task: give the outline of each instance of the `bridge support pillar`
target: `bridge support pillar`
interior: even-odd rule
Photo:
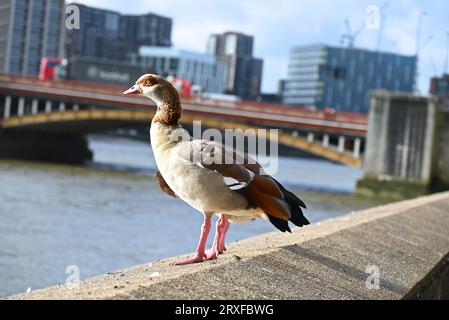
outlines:
[[[60,102],[59,105],[59,110],[60,112],[64,112],[65,110],[65,108],[66,106],[64,102]]]
[[[17,114],[18,116],[22,116],[24,115],[25,107],[25,98],[21,97],[19,99],[18,106],[18,110]]]
[[[47,100],[45,104],[45,111],[46,113],[50,113],[52,110],[52,101],[48,100]]]
[[[365,175],[357,184],[357,193],[364,195],[397,199],[415,197],[420,195],[449,189],[449,149],[446,144],[449,139],[449,112],[443,107],[438,99],[433,97],[421,97],[409,94],[400,94],[381,91],[372,94],[367,143],[365,158]]]
[[[73,111],[79,111],[80,109],[80,108],[79,104],[74,104],[73,107]]]
[[[314,133],[310,132],[307,134],[307,140],[309,143],[313,143],[314,141]]]
[[[4,117],[5,119],[9,118],[11,113],[11,109],[12,97],[8,95],[5,99],[4,110]]]
[[[322,146],[327,148],[328,146],[329,148],[329,142],[330,138],[328,134],[324,134],[322,142]]]
[[[344,153],[345,151],[345,137],[343,136],[339,136],[338,141],[338,150],[340,153]]]
[[[354,158],[358,159],[360,158],[361,146],[361,140],[360,138],[356,138],[354,141],[354,145],[353,154]]]
[[[33,99],[32,101],[32,105],[31,112],[33,114],[37,114],[38,112],[38,101],[37,99]]]

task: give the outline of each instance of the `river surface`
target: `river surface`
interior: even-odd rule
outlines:
[[[59,283],[64,283],[71,272],[67,267],[75,265],[79,270],[81,279],[127,267],[193,251],[196,245],[202,220],[202,215],[184,203],[161,192],[154,178],[156,167],[149,144],[138,141],[100,136],[91,136],[88,141],[95,155],[93,162],[85,166],[74,166],[18,161],[0,160],[0,296],[36,289]],[[374,200],[357,198],[351,194],[362,171],[320,160],[279,157],[279,171],[274,175],[280,182],[300,195],[308,206],[306,216],[314,223],[361,209],[378,205]],[[232,225],[228,237],[228,241],[235,241],[275,230],[271,224],[263,220],[240,225]]]

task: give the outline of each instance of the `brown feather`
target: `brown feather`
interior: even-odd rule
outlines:
[[[174,191],[170,188],[164,179],[162,175],[159,171],[157,171],[156,176],[156,178],[160,187],[162,191],[173,197],[177,198],[177,196]]]
[[[139,79],[136,83],[137,84],[145,86],[151,86],[157,84],[157,78],[151,75],[147,75]]]
[[[260,191],[264,193],[280,199],[283,199],[283,195],[281,191],[275,181],[272,180],[270,176],[255,175],[251,183],[252,184]]]
[[[250,174],[248,172],[242,165],[236,164],[218,164],[214,163],[212,164],[208,164],[202,163],[203,166],[208,169],[217,171],[219,173],[225,177],[229,177],[241,182],[243,181],[245,182],[249,182],[251,178]]]
[[[283,220],[288,221],[291,216],[290,210],[283,200],[275,197],[269,194],[267,194],[258,189],[257,185],[251,182],[246,188],[248,195],[253,202],[261,209],[267,214]]]
[[[256,174],[260,174],[263,169],[258,163],[244,163],[243,166],[249,170]]]
[[[179,126],[179,120],[182,114],[182,109],[179,94],[173,86],[166,85],[163,87],[160,85],[154,88],[155,92],[158,92],[158,95],[163,97],[161,102],[155,115],[152,122],[157,122],[167,126]],[[162,94],[167,91],[171,94]]]

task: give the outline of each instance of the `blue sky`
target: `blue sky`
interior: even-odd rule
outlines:
[[[219,33],[230,30],[243,32],[255,36],[255,55],[264,59],[264,70],[262,88],[263,92],[273,92],[277,90],[278,80],[286,77],[289,51],[295,45],[314,43],[324,43],[332,45],[339,45],[341,34],[345,32],[344,21],[347,17],[354,31],[364,25],[367,18],[366,9],[369,5],[383,6],[386,0],[275,0],[229,0],[225,1],[211,0],[165,0],[161,1],[145,0],[79,0],[78,2],[102,8],[106,8],[125,13],[137,14],[151,12],[174,18],[172,41],[176,47],[204,52],[208,35],[212,33]],[[423,10],[427,14],[422,18],[421,44],[431,37],[420,53],[418,82],[421,93],[428,93],[429,77],[443,74],[446,43],[446,32],[449,32],[449,5],[447,0],[390,0],[385,10],[386,18],[380,21],[383,25],[381,50],[410,55],[415,54],[418,18]],[[376,49],[379,31],[364,28],[355,41],[356,47]]]

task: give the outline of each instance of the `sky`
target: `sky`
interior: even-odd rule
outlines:
[[[418,74],[418,85],[421,93],[427,94],[431,76],[443,74],[446,54],[446,35],[449,30],[449,5],[447,0],[379,0],[241,0],[229,0],[225,1],[211,0],[133,0],[129,1],[117,0],[78,0],[77,2],[101,8],[105,8],[128,14],[156,13],[173,19],[172,42],[175,47],[201,52],[205,51],[207,39],[210,34],[228,31],[236,31],[255,36],[254,55],[264,59],[262,91],[268,93],[277,91],[278,81],[286,77],[289,54],[291,47],[313,43],[322,43],[339,46],[342,33],[346,33],[345,18],[349,21],[352,31],[361,30],[355,41],[355,47],[376,50],[380,34],[380,50],[414,56],[416,49],[419,16],[422,16]],[[380,29],[366,28],[366,21],[372,17],[366,11],[370,4],[385,8],[381,11],[386,17],[380,19]]]

